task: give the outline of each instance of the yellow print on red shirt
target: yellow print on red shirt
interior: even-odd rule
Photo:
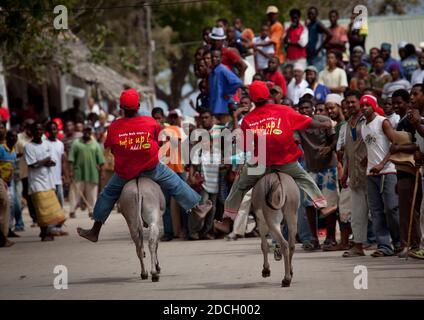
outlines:
[[[131,132],[129,133],[123,133],[118,135],[118,144],[119,146],[129,150],[134,150],[134,151],[146,149],[150,149],[151,147],[151,136],[150,132]]]
[[[281,118],[278,118],[270,117],[268,118],[262,119],[256,122],[249,124],[249,126],[255,135],[256,134],[260,132],[262,133],[260,134],[271,135],[281,135],[283,132],[280,127],[281,123]]]

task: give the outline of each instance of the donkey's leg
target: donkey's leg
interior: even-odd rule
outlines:
[[[286,223],[287,221],[289,239],[288,240],[289,246],[289,250],[290,272],[293,277],[293,265],[292,261],[295,249],[296,238],[297,228],[297,209],[298,205],[295,203],[292,204],[288,202],[284,208],[283,207]]]
[[[159,240],[158,242],[157,240],[155,249],[156,261],[156,270],[159,275],[161,271],[161,270],[158,259],[158,255],[157,250],[158,250],[158,246]]]
[[[144,264],[143,259],[145,256],[143,241],[143,229],[141,225],[140,225],[138,229],[138,237],[139,241],[140,242],[136,243],[137,249],[137,253],[140,261],[141,267],[141,276],[142,280],[148,279],[148,273],[145,268]]]
[[[282,287],[286,287],[290,286],[291,280],[291,276],[290,272],[291,270],[289,258],[289,248],[288,243],[284,238],[281,232],[280,223],[281,219],[267,219],[270,220],[275,220],[273,221],[267,221],[269,222],[268,226],[273,237],[276,240],[280,247],[284,258],[284,262],[285,274],[284,278],[282,281]],[[277,214],[282,214],[280,213],[274,213]]]
[[[157,269],[158,263],[157,255],[157,251],[159,236],[159,228],[156,222],[153,222],[149,227],[149,249],[151,257],[151,269],[152,281],[155,282],[159,281],[159,273]]]
[[[259,226],[259,231],[261,238],[261,247],[264,259],[262,274],[262,277],[270,277],[271,271],[270,272],[270,267],[268,259],[268,255],[269,247],[268,242],[266,236],[268,233],[268,228],[264,220],[262,216],[262,214],[258,214],[259,211],[257,211],[257,219]]]
[[[134,242],[136,246],[136,250],[138,257],[140,261],[141,269],[141,279],[145,280],[148,278],[148,274],[145,268],[143,260],[144,255],[143,238],[143,230],[141,220],[137,217],[136,212],[133,213],[127,213],[123,214],[125,218],[128,225],[131,237]]]
[[[292,230],[289,229],[289,237],[288,241],[289,245],[289,254],[290,272],[291,276],[293,276],[293,257],[295,249],[296,237],[297,231],[296,229]]]
[[[158,249],[159,229],[158,225],[161,218],[161,215],[157,216],[157,217],[153,214],[147,215],[143,216],[142,217],[142,218],[144,222],[146,218],[146,223],[149,227],[149,250],[151,250],[150,247],[150,240],[152,237],[152,230],[150,226],[155,226],[157,234],[156,241],[154,241],[155,245],[153,250],[155,254],[153,256],[151,253],[152,260],[154,256],[155,257],[153,261],[151,262],[155,264],[155,269],[159,275],[161,270],[159,264],[157,251]],[[147,212],[151,212],[153,211],[145,210]],[[154,269],[153,267],[152,270]]]

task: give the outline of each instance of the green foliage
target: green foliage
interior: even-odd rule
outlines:
[[[182,97],[182,86],[186,83],[190,83],[193,88],[197,88],[196,81],[198,80],[194,77],[192,68],[189,68],[187,61],[192,62],[195,50],[202,44],[202,28],[214,26],[217,19],[222,18],[226,18],[231,23],[234,18],[239,17],[243,19],[244,25],[252,28],[258,31],[261,24],[266,21],[266,9],[269,4],[277,5],[284,16],[284,12],[288,9],[293,0],[260,1],[256,0],[247,0],[231,1],[219,0],[217,1],[207,1],[202,3],[167,6],[165,5],[168,1],[161,1],[162,7],[153,9],[154,28],[157,29],[169,28],[173,32],[168,32],[168,41],[163,41],[162,37],[155,37],[156,42],[159,44],[155,53],[155,70],[158,72],[170,68],[171,74],[169,81],[170,90],[165,86],[157,85],[157,93],[160,99],[164,100],[170,108],[174,108],[180,104]],[[155,32],[156,36],[161,32]],[[161,61],[157,65],[156,61]],[[176,3],[175,0],[170,1]]]
[[[6,73],[11,69],[18,68],[26,74],[28,78],[40,84],[46,81],[50,68],[55,67],[62,67],[66,68],[70,67],[65,63],[64,66],[54,65],[54,59],[55,55],[61,55],[65,57],[70,53],[63,47],[64,41],[57,41],[62,32],[53,28],[53,21],[55,17],[53,10],[54,6],[51,0],[22,0],[18,1],[10,0],[3,0],[1,4],[2,9],[0,12],[0,54],[2,57]],[[69,5],[75,1],[69,0],[64,0],[60,4]]]
[[[0,6],[0,51],[6,71],[17,67],[32,81],[44,83],[51,68],[59,68],[66,72],[72,68],[66,57],[70,54],[63,44],[67,34],[53,28],[54,13],[53,8],[60,3],[69,9],[69,25],[72,31],[87,44],[92,54],[90,59],[94,62],[107,64],[118,71],[143,83],[146,70],[144,57],[148,49],[146,40],[143,8],[124,8],[103,10],[99,7],[131,6],[144,3],[130,0],[2,0]],[[224,0],[208,1],[186,4],[181,3],[176,5],[177,0],[149,0],[152,4],[153,36],[156,42],[156,50],[154,54],[154,66],[156,73],[170,68],[172,72],[170,81],[172,90],[166,90],[171,95],[182,96],[177,92],[181,87],[181,82],[188,81],[195,84],[191,69],[187,67],[187,61],[191,61],[195,50],[202,43],[202,29],[207,26],[213,26],[218,18],[227,18],[231,24],[235,17],[242,18],[245,26],[257,32],[266,19],[265,11],[268,5],[276,5],[280,11],[280,21],[289,21],[288,12],[292,7],[299,7],[305,15],[306,8],[312,5],[318,6],[322,18],[327,16],[329,8],[339,9],[343,17],[348,17],[353,6],[359,3],[367,5],[370,13],[385,14],[389,12],[404,13],[406,8],[418,4],[420,0],[302,0],[240,0],[234,1]],[[61,63],[56,63],[55,56],[62,56]],[[74,8],[88,8],[98,9],[70,10]]]
[[[153,10],[154,22],[155,28],[162,28],[168,25],[174,31],[174,35],[171,40],[171,44],[175,44],[181,46],[188,46],[191,53],[194,53],[195,48],[201,44],[202,28],[215,25],[216,20],[220,18],[227,18],[231,24],[234,18],[239,17],[243,19],[245,26],[251,27],[255,30],[259,30],[261,24],[266,21],[266,9],[269,4],[277,5],[280,10],[282,18],[287,18],[290,5],[296,1],[292,0],[278,0],[270,1],[248,0],[229,1],[227,0],[218,0],[196,4],[190,4],[175,6],[163,6]],[[163,5],[168,1],[162,1]]]
[[[124,69],[131,72],[138,73],[140,69],[140,56],[139,52],[136,48],[132,47],[121,47],[119,51],[119,59],[120,63]]]
[[[111,30],[107,26],[103,25],[96,24],[94,32],[89,34],[86,40],[86,44],[91,52],[91,61],[95,63],[99,64],[106,63],[108,56],[104,49],[105,43],[107,37],[112,34]]]

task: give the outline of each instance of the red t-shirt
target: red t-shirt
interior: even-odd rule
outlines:
[[[287,96],[287,90],[285,78],[283,76],[280,71],[277,70],[275,73],[267,72],[266,75],[266,80],[273,82],[273,83],[281,88],[284,95],[285,96]]]
[[[222,54],[221,63],[232,71],[234,71],[233,70],[238,62],[239,62],[241,58],[234,50],[227,48],[222,48],[221,53],[222,51]]]
[[[241,127],[246,136],[246,129],[254,130],[263,129],[266,136],[266,166],[269,167],[273,165],[282,165],[294,162],[302,155],[302,152],[295,143],[293,135],[294,131],[306,129],[312,121],[312,118],[302,115],[291,108],[287,106],[272,104],[267,104],[261,107],[258,107],[244,117]],[[257,146],[255,143],[255,155],[257,155]]]
[[[150,170],[156,167],[159,161],[158,152],[159,151],[158,138],[161,128],[160,126],[153,118],[145,116],[140,116],[133,118],[122,118],[115,121],[109,127],[105,144],[105,148],[111,148],[112,152],[114,156],[115,164],[114,170],[116,174],[122,178],[129,180],[135,178],[143,171]]]
[[[8,121],[10,118],[10,114],[7,108],[3,107],[0,106],[0,121]]]

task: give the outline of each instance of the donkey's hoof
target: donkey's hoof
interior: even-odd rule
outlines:
[[[161,271],[161,269],[159,265],[158,263],[156,266],[156,270],[159,275]]]
[[[152,274],[152,282],[159,282],[159,275],[157,274]]]
[[[283,279],[282,282],[282,287],[290,287],[291,283],[291,280],[287,279]]]
[[[270,269],[263,269],[262,272],[262,276],[263,278],[270,277],[271,272]]]
[[[282,259],[282,255],[281,248],[278,246],[276,246],[274,250],[274,260],[277,261],[281,261]]]
[[[148,279],[148,274],[147,273],[145,274],[142,273],[141,275],[141,279],[144,280]]]

